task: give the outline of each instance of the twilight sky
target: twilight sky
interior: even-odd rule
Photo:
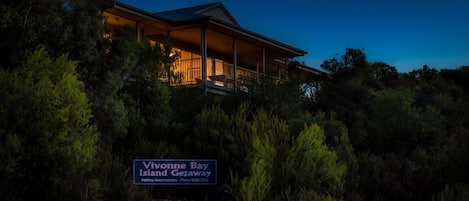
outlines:
[[[465,65],[469,65],[469,0],[119,0],[122,2],[147,11],[156,12],[221,1],[242,27],[274,39],[304,50],[309,53],[305,56],[295,59],[318,69],[323,61],[343,54],[346,48],[355,48],[364,49],[369,61],[381,61],[397,68],[399,72],[407,72],[421,67],[425,64],[438,69],[445,68],[455,68]]]

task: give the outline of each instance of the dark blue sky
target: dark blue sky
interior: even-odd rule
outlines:
[[[396,67],[399,72],[407,72],[421,67],[425,64],[439,69],[444,68],[454,68],[464,65],[469,65],[469,0],[280,0],[220,0],[242,27],[307,51],[307,56],[295,58],[308,65],[318,68],[323,61],[343,54],[346,48],[355,48],[364,49],[369,61],[381,61]],[[123,2],[146,11],[155,12],[214,2],[218,0],[120,0]]]

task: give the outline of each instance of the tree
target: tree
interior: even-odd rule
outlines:
[[[65,24],[62,17],[65,11],[63,7],[62,1],[52,0],[31,1],[27,0],[22,0],[18,1],[2,1],[0,4],[0,13],[2,24],[0,28],[0,38],[4,41],[0,46],[2,52],[0,58],[0,66],[13,68],[20,65],[29,51],[41,44],[47,46],[52,51],[51,55],[55,57],[62,54],[61,50],[56,51],[70,36],[65,32],[69,27]]]
[[[132,30],[126,27],[113,30],[111,42],[103,59],[105,61],[102,66],[98,66],[97,72],[92,72],[88,86],[89,94],[93,102],[93,112],[96,113],[94,120],[102,134],[102,144],[101,157],[103,165],[112,165],[107,169],[100,169],[101,181],[115,193],[125,193],[130,196],[134,196],[135,192],[132,186],[114,184],[125,184],[130,178],[129,172],[121,173],[128,168],[128,162],[135,158],[175,157],[183,155],[182,141],[177,138],[178,130],[181,126],[173,117],[173,110],[170,105],[171,94],[168,84],[158,80],[157,72],[174,59],[164,50],[171,49],[170,44],[165,44],[163,49],[158,45],[153,46],[147,41],[138,44],[134,39]],[[109,172],[117,172],[123,176],[117,179]],[[115,166],[116,162],[120,162],[120,166]],[[109,196],[108,199],[116,199]]]
[[[449,186],[448,185],[440,192],[436,195],[437,196],[432,197],[432,201],[464,201],[469,199],[469,186],[466,184],[455,184],[457,185]]]
[[[323,195],[332,195],[335,197],[340,197],[342,193],[344,183],[343,178],[346,168],[344,164],[338,161],[336,153],[328,148],[325,144],[325,137],[322,129],[315,124],[304,129],[294,141],[292,147],[288,150],[286,160],[281,167],[281,173],[283,174],[278,175],[280,180],[279,185],[284,187],[280,190],[286,193],[283,195],[289,195],[298,198],[301,188],[307,192],[313,191]]]
[[[75,69],[76,63],[69,61],[65,55],[55,59],[49,57],[44,48],[39,48],[31,53],[23,64],[13,70],[1,70],[0,75],[0,96],[5,98],[0,99],[0,143],[2,168],[0,174],[1,182],[0,195],[3,200],[30,200],[34,199],[47,200],[80,200],[82,194],[87,190],[87,183],[94,179],[90,174],[94,164],[93,160],[97,152],[96,144],[99,136],[95,126],[90,124],[91,112],[89,103],[83,90],[84,84],[77,80]]]
[[[251,165],[248,176],[241,178],[238,177],[238,174],[231,173],[231,184],[229,188],[230,193],[238,200],[243,201],[262,201],[267,199],[271,193],[272,183],[274,178],[273,171],[274,164],[277,152],[275,148],[272,145],[270,141],[266,141],[262,142],[258,137],[254,137],[252,141],[253,150],[248,157],[246,157],[248,164],[252,164]]]
[[[382,62],[374,62],[369,64],[369,69],[370,67],[372,77],[378,82],[375,83],[380,83],[378,84],[383,86],[381,88],[387,87],[391,87],[397,83],[395,82],[399,79],[399,75],[395,67]],[[380,86],[375,86],[375,88],[380,88]]]
[[[231,167],[234,159],[232,151],[233,149],[235,139],[231,133],[231,121],[229,116],[218,106],[211,106],[213,107],[203,109],[201,113],[197,114],[195,117],[194,136],[186,136],[186,152],[192,157],[210,158],[217,159],[217,163],[219,167]],[[222,183],[227,181],[229,174],[227,168],[219,168],[218,181]]]
[[[328,60],[324,61],[324,63],[320,65],[324,69],[330,73],[334,75],[339,76],[344,73],[355,72],[360,69],[366,67],[367,63],[366,56],[363,50],[350,48],[346,48],[346,52],[342,55],[341,60],[338,60],[335,58]]]
[[[372,88],[369,83],[373,80],[369,68],[365,53],[361,50],[348,48],[340,61],[335,58],[324,61],[324,63],[320,66],[331,73],[332,79],[324,83],[322,87],[317,94],[316,107],[327,113],[335,113],[337,118],[346,124],[350,128],[353,123],[356,113],[361,109],[365,107],[369,100]]]
[[[99,12],[108,1],[108,0],[85,1],[81,0],[19,0],[17,1],[7,0],[0,3],[0,18],[2,22],[0,29],[0,37],[3,41],[0,45],[1,52],[0,57],[0,66],[5,67],[14,67],[19,66],[27,55],[28,51],[33,51],[33,49],[39,45],[45,46],[52,57],[58,57],[64,53],[68,53],[70,58],[79,62],[78,69],[81,69],[84,64],[96,63],[102,55],[100,45],[103,39],[104,29],[101,16]]]
[[[341,196],[343,188],[343,177],[345,170],[345,165],[338,160],[336,153],[328,148],[325,144],[325,137],[323,131],[316,125],[304,129],[297,138],[291,139],[286,122],[279,120],[276,116],[261,109],[253,114],[248,104],[242,104],[238,110],[232,116],[233,125],[232,131],[235,144],[232,157],[237,161],[241,160],[245,163],[234,166],[239,168],[232,168],[230,191],[234,197],[243,200],[298,200],[302,199],[308,200],[314,197],[332,200]]]
[[[368,124],[366,141],[362,142],[368,151],[375,153],[386,153],[390,152],[399,153],[404,153],[412,150],[420,146],[428,147],[440,143],[443,135],[444,122],[438,111],[432,107],[422,109],[414,107],[414,96],[411,91],[404,89],[389,89],[375,92],[368,108],[367,120]]]
[[[413,200],[415,191],[415,184],[412,177],[415,171],[415,167],[412,161],[401,155],[390,154],[383,156],[372,154],[364,153],[358,155],[360,166],[359,175],[360,173],[360,188],[364,200]]]
[[[440,75],[448,82],[452,82],[456,85],[460,86],[464,91],[465,95],[468,96],[469,94],[469,82],[468,84],[469,76],[469,66],[462,66],[456,69],[443,69],[440,71]]]

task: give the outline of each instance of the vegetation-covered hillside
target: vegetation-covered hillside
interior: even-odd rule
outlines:
[[[261,93],[235,93],[225,96],[204,93],[203,89],[170,87],[158,79],[155,73],[161,68],[167,68],[175,58],[170,55],[171,41],[160,41],[164,46],[152,46],[147,42],[137,43],[134,39],[134,32],[126,27],[116,30],[110,35],[100,13],[111,2],[88,0],[5,0],[0,3],[0,145],[0,200],[148,200],[164,198],[179,200],[295,200],[343,200],[458,201],[469,200],[469,66],[437,70],[427,66],[405,73],[396,72],[396,68],[384,63],[367,61],[365,53],[359,49],[347,49],[342,57],[327,60],[320,66],[331,75],[326,77],[293,76],[289,81],[278,83],[267,80],[258,83]],[[218,163],[218,186],[137,186],[132,183],[132,160],[138,158],[173,158],[216,159]]]

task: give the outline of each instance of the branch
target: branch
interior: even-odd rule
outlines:
[[[26,25],[28,18],[29,15],[32,9],[32,0],[29,0],[29,6],[27,12],[26,12],[24,20],[23,25]]]

